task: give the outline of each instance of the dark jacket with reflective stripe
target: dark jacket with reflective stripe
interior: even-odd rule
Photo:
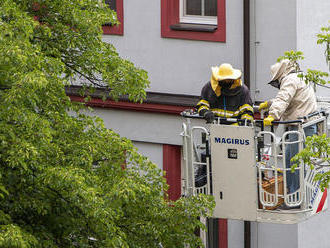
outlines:
[[[207,110],[211,110],[217,116],[231,118],[246,119],[253,120],[253,111],[252,102],[248,88],[243,84],[233,89],[222,89],[220,96],[217,96],[213,89],[210,82],[207,82],[202,89],[200,100],[197,105],[197,109],[200,115],[204,115]]]

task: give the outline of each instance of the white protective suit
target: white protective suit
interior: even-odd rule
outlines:
[[[279,79],[280,84],[280,88],[278,93],[276,97],[271,100],[271,105],[269,109],[269,114],[274,117],[275,120],[287,121],[290,120],[296,120],[300,117],[305,116],[317,110],[316,96],[312,87],[310,84],[306,84],[302,79],[298,77],[298,73],[296,73],[293,67],[287,64],[281,72],[276,76],[278,77],[273,79]]]

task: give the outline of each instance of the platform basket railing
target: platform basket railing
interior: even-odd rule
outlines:
[[[284,203],[289,207],[298,207],[303,203],[305,194],[305,189],[304,170],[304,166],[302,163],[298,163],[295,168],[291,169],[290,166],[286,166],[286,159],[285,159],[288,145],[298,145],[298,154],[303,148],[304,136],[303,131],[300,124],[298,131],[288,131],[284,133],[282,137],[283,157],[283,167],[284,195]],[[293,173],[292,171],[293,169],[295,173],[298,172],[299,178],[299,184],[297,189],[293,192],[288,193],[287,188],[287,178],[288,173]],[[294,135],[298,138],[293,141],[286,141],[290,135]]]
[[[194,142],[196,135],[200,135],[204,132],[207,138],[209,133],[205,127],[199,126],[191,126],[190,119],[187,118],[187,123],[183,123],[183,132],[180,134],[183,138],[183,149],[184,171],[185,177],[183,180],[183,184],[182,191],[185,196],[200,194],[210,194],[210,165],[208,157],[205,162],[202,161],[201,156],[197,150],[197,148],[201,146],[201,144],[197,144]],[[206,184],[198,187],[196,186],[195,175],[196,170],[203,165],[206,169]]]
[[[280,196],[278,191],[279,187],[278,178],[278,162],[276,138],[274,134],[275,133],[273,133],[269,131],[261,131],[257,134],[256,138],[258,138],[262,137],[266,140],[268,135],[269,137],[270,143],[266,144],[264,144],[264,146],[270,148],[271,153],[269,154],[270,158],[274,161],[273,166],[266,167],[263,163],[259,163],[257,164],[258,170],[259,180],[258,178],[259,198],[261,204],[262,204],[263,208],[268,207],[275,207],[278,203],[279,196]],[[271,171],[273,175],[274,173],[274,191],[273,193],[266,190],[263,186],[262,175],[266,173]]]

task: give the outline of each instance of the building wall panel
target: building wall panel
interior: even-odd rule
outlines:
[[[301,63],[302,69],[305,70],[308,68],[321,70],[329,73],[329,67],[326,63],[324,53],[325,49],[325,45],[317,45],[317,35],[320,31],[321,27],[330,25],[330,0],[316,0],[312,1],[304,0],[298,0],[297,3],[297,50],[304,52],[305,59]],[[329,100],[330,93],[330,89],[326,89],[318,86],[316,92],[318,96],[328,97]]]
[[[195,95],[199,95],[202,87],[206,81],[210,79],[211,71],[210,67],[222,63],[227,62],[232,63],[234,67],[243,69],[243,1],[235,0],[226,1],[226,43],[214,42],[161,38],[160,5],[161,1],[147,0],[140,0],[138,1],[128,1],[124,2],[124,10],[125,16],[124,21],[125,31],[125,35],[121,37],[117,36],[105,35],[103,40],[113,43],[123,57],[132,61],[138,66],[148,71],[151,83],[149,91],[168,93]]]

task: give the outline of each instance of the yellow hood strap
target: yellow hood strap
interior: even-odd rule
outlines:
[[[211,86],[213,90],[218,97],[221,95],[221,87],[219,85],[217,80],[212,76],[211,77]],[[240,86],[242,86],[242,81],[241,79],[237,79],[233,82],[235,83],[230,87],[230,89],[234,89]]]
[[[211,86],[213,90],[218,97],[221,95],[221,87],[219,85],[217,80],[212,76],[211,77]]]

